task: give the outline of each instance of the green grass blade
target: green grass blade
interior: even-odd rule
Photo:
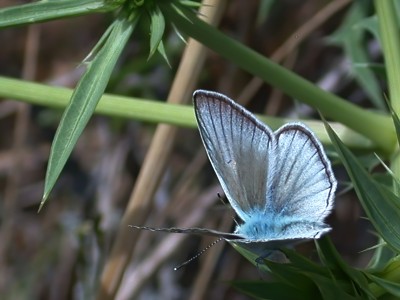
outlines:
[[[0,28],[12,26],[28,24],[50,20],[93,13],[104,12],[113,10],[119,7],[120,3],[116,1],[92,0],[60,0],[56,1],[40,1],[32,3],[4,8],[0,10]]]
[[[376,143],[386,153],[392,153],[396,143],[395,131],[392,123],[389,117],[387,116],[363,109],[335,95],[322,90],[310,82],[290,71],[276,64],[267,58],[220,32],[211,26],[202,21],[190,11],[181,6],[163,3],[160,7],[166,17],[172,21],[179,31],[187,34],[227,59],[234,62],[237,66],[249,72],[281,90],[285,93],[321,111],[324,115],[344,124],[367,137]]]
[[[232,286],[241,292],[255,299],[268,299],[273,300],[290,299],[294,300],[313,299],[318,299],[319,297],[318,291],[316,292],[311,290],[308,292],[297,289],[280,282],[251,281],[235,281],[230,283]]]
[[[319,240],[316,240],[316,244],[319,256],[324,265],[326,265],[335,275],[335,281],[341,281],[350,282],[353,287],[353,293],[357,295],[363,295],[363,299],[372,299],[373,297],[372,293],[368,290],[368,282],[366,277],[364,273],[347,265],[347,263],[342,259],[337,251],[328,237],[324,237]]]
[[[386,80],[386,68],[384,64],[380,63],[372,63],[366,62],[368,63],[357,63],[353,64],[353,67],[362,69],[367,68],[376,75],[383,80]]]
[[[256,21],[257,26],[261,26],[262,23],[266,21],[274,4],[278,1],[275,0],[261,0],[260,3],[257,14]]]
[[[374,282],[370,284],[371,288],[378,297],[386,293],[389,293],[398,297],[400,297],[400,256],[396,256],[389,260],[385,267],[377,271],[372,269],[367,275]]]
[[[290,263],[277,263],[264,258],[264,263],[255,263],[258,256],[237,244],[232,244],[238,251],[259,269],[271,274],[279,282],[273,282],[270,288],[268,281],[265,284],[265,290],[279,286],[285,287],[289,291],[293,291],[298,290],[299,295],[309,295],[304,299],[326,299],[333,300],[335,295],[340,295],[340,299],[352,300],[356,299],[347,292],[353,292],[351,283],[345,275],[340,278],[336,278],[331,275],[332,271],[325,266],[321,266],[298,254],[294,251],[289,249],[280,249],[290,261]],[[242,286],[238,287],[234,282],[234,286],[251,295],[251,291]],[[271,297],[275,295],[273,290],[270,294],[263,294]],[[257,292],[257,296],[262,295]],[[267,298],[270,299],[277,299],[275,298]],[[284,297],[280,299],[286,299]]]
[[[169,66],[171,69],[171,65],[168,59],[164,46],[163,41],[161,40],[157,48],[158,53],[162,56]]]
[[[398,116],[394,110],[392,106],[390,101],[387,101],[387,104],[389,108],[393,121],[396,131],[398,143],[399,147],[400,145],[400,120]]]
[[[112,23],[106,30],[96,44],[92,49],[88,55],[83,59],[82,64],[90,62],[101,49],[105,42],[108,38],[114,27],[116,23]]]
[[[303,267],[307,270],[314,270],[315,265],[314,263],[308,264],[309,261],[307,259],[301,260],[300,259],[301,263],[295,265],[291,263],[279,263],[265,259],[262,261],[265,263],[259,263],[260,259],[259,255],[252,252],[242,245],[238,243],[236,244],[232,242],[231,245],[242,255],[251,263],[259,269],[267,273],[271,273],[275,278],[287,285],[299,289],[303,288],[308,289],[309,285],[312,284],[312,281],[298,271]],[[281,254],[283,255],[291,251],[285,249]],[[295,254],[291,253],[291,258],[296,256]],[[318,270],[317,273],[323,272],[324,271]],[[296,261],[297,262],[299,261],[298,257]]]
[[[113,28],[103,46],[96,55],[92,61],[88,64],[88,68],[78,84],[65,111],[57,131],[52,146],[46,176],[43,198],[39,210],[43,206],[75,145],[79,137],[94,111],[107,85],[109,78],[117,60],[125,45],[128,40],[139,17],[138,16],[132,20],[121,18],[114,21]]]
[[[347,56],[350,60],[353,66],[359,63],[364,63],[368,62],[368,55],[365,49],[365,31],[363,27],[358,25],[365,23],[366,17],[366,7],[365,3],[359,2],[354,2],[342,25],[332,36],[330,40],[339,45],[343,48]],[[370,101],[378,108],[384,112],[386,108],[382,95],[381,89],[372,71],[367,68],[359,68],[353,67],[352,73],[359,84],[367,94]]]
[[[399,86],[400,78],[400,47],[399,26],[399,22],[396,17],[395,7],[394,3],[399,1],[379,1],[375,0],[374,3],[378,19],[379,29],[381,40],[381,45],[384,55],[384,59],[386,68],[388,83],[389,98],[392,104],[392,106],[396,114],[400,115],[400,84]],[[400,166],[396,166],[395,174],[399,174]]]
[[[179,0],[180,4],[184,5],[185,6],[193,8],[197,8],[201,7],[202,3],[194,1],[186,0]]]
[[[368,275],[369,278],[378,285],[382,288],[387,292],[395,296],[400,298],[400,284],[396,282],[391,281],[381,278],[377,276],[372,275]]]
[[[362,20],[355,25],[357,27],[355,28],[360,28],[368,31],[376,38],[380,45],[381,44],[382,44],[380,37],[378,19],[376,15],[369,17]]]
[[[305,292],[312,290],[314,286],[312,280],[307,276],[303,274],[307,272],[302,272],[300,268],[290,263],[278,263],[265,259],[264,262],[270,270],[271,274],[277,279],[281,282],[284,283],[288,286],[301,290]]]
[[[285,248],[281,249],[292,264],[298,267],[302,272],[306,272],[316,274],[318,274],[322,276],[329,277],[330,273],[327,268],[316,263],[299,254],[295,251],[291,249]]]
[[[310,277],[311,277],[318,288],[322,298],[320,299],[327,300],[338,300],[336,299],[345,300],[361,300],[361,298],[359,297],[352,296],[347,293],[330,278],[329,278],[315,274],[311,274]]]
[[[157,50],[162,39],[165,29],[165,20],[163,15],[161,11],[158,6],[154,6],[149,9],[150,18],[151,24],[150,47],[149,58],[154,55],[154,54]]]
[[[325,123],[326,128],[331,140],[337,151],[354,185],[355,190],[362,205],[367,215],[379,234],[391,248],[400,253],[400,228],[399,224],[400,216],[400,202],[398,197],[390,190],[385,187],[378,184],[365,170],[357,159],[351,152],[342,142],[331,128],[329,124]]]
[[[394,256],[395,255],[392,249],[388,247],[387,246],[382,239],[379,239],[378,244],[380,245],[375,251],[373,256],[368,264],[367,269],[371,270],[371,271],[384,269],[383,268],[387,265],[387,262],[391,260]]]

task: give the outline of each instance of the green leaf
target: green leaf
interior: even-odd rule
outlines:
[[[162,41],[160,41],[159,46],[158,44],[157,50],[161,55],[167,63],[169,66],[170,68],[171,66],[168,59],[167,54],[166,54],[164,46]]]
[[[83,59],[82,64],[89,63],[102,48],[104,44],[107,40],[113,29],[116,23],[113,23],[108,27],[99,40],[87,56]]]
[[[152,6],[149,10],[151,25],[150,47],[149,58],[154,55],[154,54],[157,50],[162,40],[163,35],[165,30],[165,20],[163,15],[161,11],[158,6]]]
[[[390,259],[386,266],[377,271],[376,269],[370,270],[366,274],[374,283],[370,284],[371,288],[374,292],[377,297],[381,296],[386,293],[389,293],[398,297],[400,297],[400,256],[397,256]]]
[[[376,182],[371,175],[367,173],[355,156],[351,152],[341,141],[336,134],[326,122],[325,124],[327,131],[354,185],[355,190],[362,205],[367,215],[379,234],[391,248],[400,253],[400,227],[398,223],[400,219],[400,204],[399,199],[392,191]]]
[[[187,0],[179,0],[179,2],[181,5],[193,8],[197,8],[201,7],[202,4],[199,2]]]
[[[392,105],[390,101],[387,101],[387,103],[389,107],[390,112],[393,120],[393,122],[395,126],[397,137],[399,147],[400,145],[400,120],[398,116],[394,110]]]
[[[390,281],[373,275],[368,275],[369,278],[374,282],[381,287],[386,291],[391,294],[400,298],[400,284],[397,282]]]
[[[64,113],[53,142],[50,155],[46,176],[43,199],[40,205],[39,212],[46,201],[53,187],[76,143],[83,130],[93,113],[106,87],[112,71],[140,16],[141,15],[137,15],[133,20],[121,17],[114,21],[111,32],[107,32],[108,36],[102,47],[88,65],[86,72],[82,77],[73,93],[69,104]]]
[[[233,247],[236,250],[242,255],[251,263],[255,266],[256,266],[261,270],[265,272],[270,272],[270,270],[266,265],[257,263],[257,259],[259,258],[259,255],[252,252],[247,249],[240,244],[238,243],[230,242],[230,243]]]
[[[292,285],[298,289],[300,289],[304,292],[311,293],[311,292],[315,295],[321,294],[322,299],[332,300],[340,298],[341,299],[351,300],[358,299],[348,293],[353,291],[351,282],[345,278],[344,279],[333,276],[332,271],[325,266],[320,266],[291,250],[287,249],[282,249],[291,261],[289,264],[279,264],[267,261],[265,262],[271,270],[273,276],[276,276],[288,285]],[[306,299],[315,299],[315,297],[309,297]],[[319,292],[317,294],[316,288]]]
[[[57,1],[40,1],[32,3],[4,8],[0,10],[0,28],[12,26],[28,24],[55,19],[94,13],[111,11],[117,8],[121,5],[120,1],[88,0],[59,0]]]
[[[235,245],[235,248],[251,262],[257,265],[258,268],[272,275],[277,280],[279,280],[280,284],[284,284],[288,290],[298,290],[300,295],[310,295],[304,299],[319,299],[323,294],[322,299],[332,299],[332,292],[335,291],[334,295],[340,295],[342,299],[357,299],[347,293],[352,290],[352,285],[347,276],[337,277],[339,276],[333,276],[331,271],[325,266],[321,266],[300,255],[293,250],[285,248],[281,250],[291,262],[287,263],[278,263],[264,258],[264,264],[258,264],[254,262],[258,257],[258,255],[250,252],[245,248]],[[279,285],[275,281],[274,285]],[[284,297],[280,299],[286,299]]]
[[[378,40],[379,44],[382,44],[380,39],[379,28],[378,19],[376,15],[369,17],[361,20],[355,24],[355,28],[358,28],[363,29],[368,31]]]
[[[310,275],[318,288],[323,300],[338,300],[336,299],[345,300],[353,300],[357,299],[361,300],[363,298],[359,297],[352,296],[345,292],[341,287],[337,285],[337,283],[330,278],[326,278],[326,277],[315,274]],[[312,298],[307,298],[310,299]]]
[[[248,296],[258,299],[269,299],[273,300],[290,299],[296,300],[311,299],[317,299],[321,296],[316,292],[312,290],[308,292],[297,289],[280,282],[251,281],[234,281],[230,283],[232,286]]]
[[[264,262],[267,266],[274,277],[287,285],[297,289],[300,289],[304,291],[308,291],[315,287],[309,277],[304,274],[299,267],[294,265],[290,263],[278,263],[265,259]]]
[[[367,51],[366,53],[364,42],[364,30],[359,30],[363,28],[360,24],[365,26],[369,24],[372,26],[373,19],[365,22],[366,10],[366,3],[355,1],[353,4],[340,28],[331,36],[329,40],[334,43],[343,47],[353,66],[362,63],[366,63],[369,61]],[[368,69],[353,68],[353,74],[358,83],[362,86],[364,90],[368,95],[371,102],[379,109],[385,111],[386,109],[381,90],[379,85],[372,71]]]
[[[367,69],[368,69],[372,72],[377,75],[381,78],[386,81],[387,79],[386,73],[386,69],[385,65],[381,63],[364,62],[362,63],[354,63],[353,66],[354,68]]]
[[[395,7],[394,2],[398,1],[379,1],[375,0],[374,3],[376,13],[378,17],[379,29],[381,40],[381,47],[383,51],[387,77],[387,85],[389,98],[396,113],[400,114],[400,84],[399,86],[400,78],[400,48],[399,25],[399,21],[396,17]],[[395,157],[393,163],[396,174],[399,174],[400,170],[399,171],[400,165]]]
[[[326,276],[326,277],[330,276],[330,273],[327,268],[317,264],[309,259],[299,254],[295,251],[294,250],[285,248],[280,250],[284,253],[291,263],[301,270],[301,271],[311,273],[318,274],[322,276]]]
[[[350,282],[353,287],[353,293],[358,296],[363,295],[365,299],[373,298],[373,294],[369,291],[367,278],[365,277],[364,273],[347,265],[340,256],[333,245],[329,238],[325,236],[325,237],[315,241],[320,259],[333,273],[335,275],[334,280],[341,281]]]
[[[227,59],[233,62],[239,67],[277,88],[281,90],[286,94],[314,107],[319,110],[325,115],[339,122],[360,133],[378,145],[379,148],[387,154],[392,152],[395,146],[396,140],[395,134],[392,122],[388,116],[364,109],[350,103],[333,94],[322,90],[310,82],[288,70],[276,64],[267,58],[220,32],[210,25],[199,19],[194,13],[183,7],[179,7],[173,3],[165,2],[161,1],[159,5],[166,17],[174,23],[179,31],[190,36]]]
[[[178,4],[178,5],[172,2],[171,4],[171,8],[178,14],[182,17],[187,21],[191,23],[192,23],[192,19],[191,21],[190,15],[188,15],[188,12],[184,10],[182,6]],[[189,12],[193,13],[192,11]]]
[[[272,7],[275,3],[277,1],[273,0],[261,0],[260,3],[257,14],[256,20],[256,24],[259,26],[266,20],[270,12]]]
[[[385,245],[387,244],[381,245],[385,242],[380,238],[378,242],[380,244],[374,253],[374,254],[368,265],[367,269],[371,270],[369,271],[376,270],[380,270],[387,265],[387,262],[394,257],[394,251]]]

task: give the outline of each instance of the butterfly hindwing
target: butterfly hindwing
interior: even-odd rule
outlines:
[[[274,188],[273,202],[272,204],[275,211],[282,217],[292,218],[294,222],[319,222],[323,223],[324,218],[329,214],[333,206],[333,199],[336,188],[336,182],[329,161],[324,153],[322,146],[311,131],[303,125],[299,123],[291,123],[280,128],[276,133],[277,138],[276,165],[276,173],[272,179]]]

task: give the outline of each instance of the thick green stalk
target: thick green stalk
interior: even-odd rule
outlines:
[[[191,106],[183,105],[170,104],[160,101],[151,100],[107,94],[104,94],[95,109],[96,114],[157,124],[161,123],[184,127],[196,128],[197,124],[195,120],[193,108]],[[66,88],[50,86],[43,84],[30,82],[22,80],[9,78],[0,76],[0,97],[18,100],[35,105],[62,109],[67,106],[74,90]],[[359,134],[349,130],[339,124],[331,124],[342,140],[348,147],[361,150],[370,150],[378,148],[370,140]],[[326,133],[321,122],[317,121],[304,121],[317,135],[323,144],[330,144],[330,140]],[[261,120],[268,124],[271,128],[276,129],[291,120],[287,119],[259,116]]]
[[[196,123],[194,115],[193,108],[188,106],[172,104],[166,104],[165,102],[131,97],[119,96],[104,93],[95,109],[95,113],[102,115],[159,124],[157,123],[162,123],[185,127],[196,128]],[[50,86],[43,84],[26,81],[18,79],[14,79],[0,76],[0,97],[17,100],[37,105],[54,108],[63,109],[67,106],[74,90],[67,88]],[[361,144],[357,146],[363,147]]]
[[[399,25],[396,17],[394,4],[392,0],[375,0],[375,6],[378,19],[383,52],[384,52],[384,57],[386,70],[388,81],[388,86],[389,98],[392,107],[395,113],[400,117],[400,48]],[[391,164],[392,169],[397,178],[400,178],[400,157],[396,155]],[[398,194],[400,191],[394,191]]]
[[[308,104],[321,111],[323,115],[331,118],[344,124],[367,137],[377,144],[381,149],[387,153],[392,153],[395,143],[395,131],[391,120],[388,116],[362,109],[333,94],[327,92],[319,88],[310,82],[290,71],[282,67],[215,29],[199,19],[191,11],[186,11],[182,7],[180,11],[168,5],[163,5],[163,11],[176,26],[178,30],[194,38],[203,44],[252,74],[261,78],[266,82],[280,89],[287,94]]]

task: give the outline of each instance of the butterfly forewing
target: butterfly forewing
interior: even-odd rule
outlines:
[[[263,210],[267,204],[267,192],[270,187],[267,179],[272,170],[274,156],[270,155],[275,144],[273,132],[249,113],[226,96],[216,93],[201,90],[195,92],[194,97],[195,110],[201,136],[209,158],[226,195],[232,206],[241,219],[245,221],[255,212]]]

